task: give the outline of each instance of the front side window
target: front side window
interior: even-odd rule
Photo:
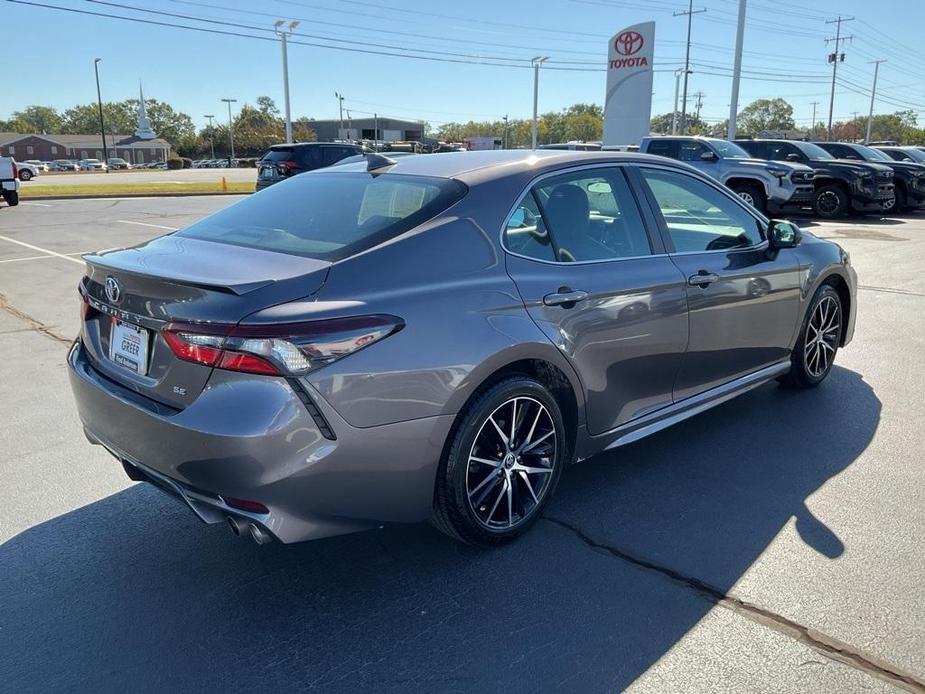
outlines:
[[[680,145],[680,151],[679,158],[681,161],[694,162],[701,161],[704,154],[711,153],[710,149],[702,143],[694,141],[682,141]]]
[[[363,251],[410,230],[441,213],[465,195],[466,185],[451,179],[407,175],[325,171],[314,174],[296,176],[211,215],[179,232],[175,235],[315,258],[334,262]]]
[[[544,179],[531,191],[559,262],[574,262],[617,259],[649,255],[651,251],[647,235],[634,199],[622,171],[618,168],[597,168]]]
[[[750,247],[762,242],[763,238],[759,221],[733,199],[705,182],[683,173],[658,169],[641,168],[643,175],[656,201],[676,252],[683,253],[713,251]]]

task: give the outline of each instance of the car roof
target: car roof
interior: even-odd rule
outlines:
[[[553,169],[566,165],[577,165],[612,162],[616,163],[641,162],[678,163],[673,160],[632,152],[560,150],[485,150],[481,151],[437,153],[419,156],[400,157],[388,169],[389,173],[463,179],[469,182],[481,179],[490,179],[530,171],[540,172],[547,169]],[[366,171],[364,161],[338,166],[338,171]],[[324,173],[324,168],[306,175]],[[689,168],[680,164],[678,168]]]
[[[360,148],[363,146],[352,143],[324,142],[311,142],[307,143],[281,143],[273,145],[269,148],[272,150],[291,148],[326,147],[349,147]]]

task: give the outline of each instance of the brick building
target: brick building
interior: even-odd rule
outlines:
[[[58,135],[7,133],[0,132],[0,156],[10,156],[20,161],[33,159],[44,161],[59,159],[78,160],[88,158],[105,159],[100,135]],[[136,136],[114,134],[106,136],[106,141],[109,157],[120,157],[133,164],[160,161],[165,161],[170,151],[170,144],[161,138],[143,139]]]

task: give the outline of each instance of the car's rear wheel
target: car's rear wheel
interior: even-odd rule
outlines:
[[[816,215],[824,219],[832,219],[839,218],[845,215],[848,209],[848,197],[844,190],[838,185],[827,185],[819,188],[816,192],[813,205]]]
[[[17,206],[19,203],[19,195],[18,191],[3,191],[3,197],[9,206]]]
[[[815,387],[826,378],[831,370],[842,335],[843,314],[841,301],[837,291],[831,285],[823,285],[816,292],[805,317],[797,342],[791,355],[791,370],[782,380],[786,385],[803,388]]]
[[[433,524],[439,529],[454,538],[470,544],[495,545],[511,540],[524,532],[536,521],[552,494],[568,455],[568,447],[561,410],[555,399],[544,385],[527,376],[513,376],[492,386],[470,403],[463,412],[441,463],[436,484]]]

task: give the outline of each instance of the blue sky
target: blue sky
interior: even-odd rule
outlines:
[[[266,39],[275,17],[301,20],[289,52],[293,116],[337,117],[336,90],[355,116],[377,113],[438,123],[453,120],[529,117],[532,107],[532,75],[525,67],[533,55],[549,55],[551,61],[541,75],[540,110],[557,110],[579,101],[603,102],[607,39],[624,26],[651,19],[657,23],[653,114],[671,110],[674,88],[673,70],[683,64],[686,21],[672,13],[686,8],[686,0],[469,0],[465,3],[380,0],[117,0],[105,3],[74,0],[36,0],[42,4],[248,35],[230,36],[74,13],[0,0],[0,64],[11,65],[0,94],[0,119],[31,103],[63,108],[95,99],[92,60],[100,56],[103,99],[119,100],[137,95],[138,78],[143,80],[146,96],[169,102],[204,125],[203,113],[228,117],[222,97],[238,98],[238,106],[266,93],[282,105],[280,45]],[[925,46],[921,41],[925,4],[922,0],[842,0],[831,8],[856,19],[843,25],[854,41],[845,44],[835,108],[836,120],[867,113],[873,67],[868,60],[887,59],[880,72],[878,113],[910,108],[920,112],[920,125],[925,124]],[[798,124],[809,124],[813,101],[819,101],[817,119],[827,116],[830,72],[824,38],[835,34],[827,6],[797,0],[750,0],[740,107],[755,98],[783,96],[793,103]],[[737,0],[704,0],[693,5],[707,10],[693,18],[690,93],[703,92],[702,117],[718,121],[728,116]],[[129,8],[139,8],[193,17],[184,19]],[[411,59],[412,54],[437,60]]]

